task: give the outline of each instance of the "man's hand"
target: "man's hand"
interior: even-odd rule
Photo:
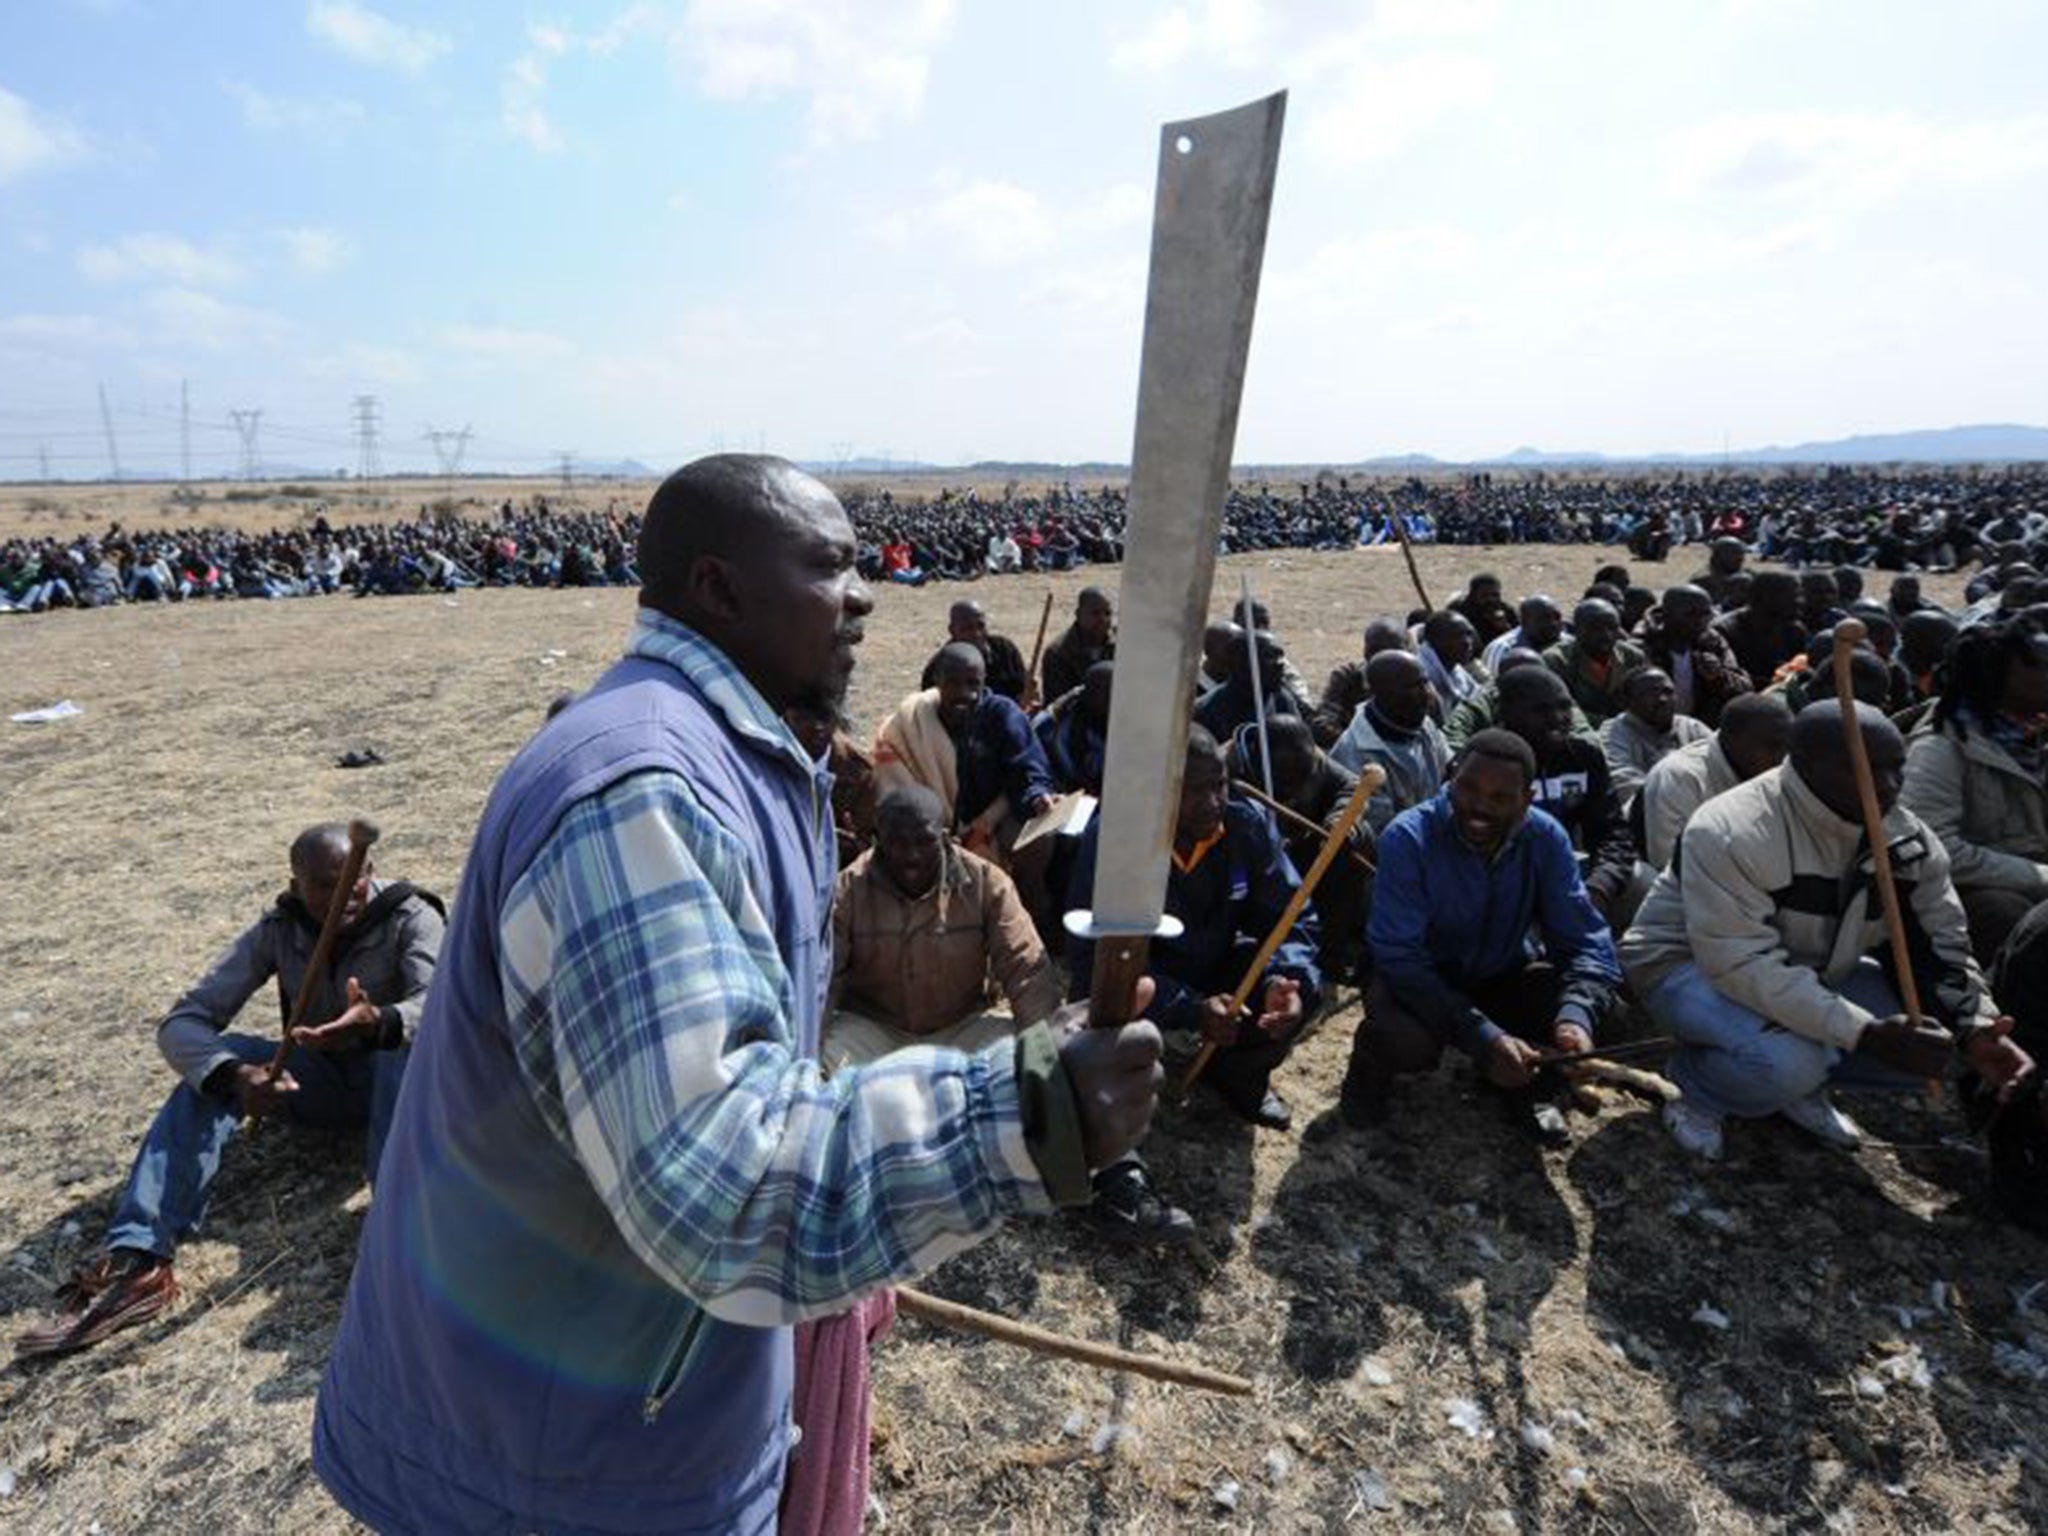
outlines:
[[[1043,814],[1052,806],[1053,800],[1051,796],[1040,795],[1034,797],[1027,802],[1025,808],[1027,820],[1034,819]]]
[[[1966,1038],[1963,1053],[1971,1068],[1994,1090],[2001,1101],[2009,1097],[2014,1086],[2037,1066],[2029,1054],[2009,1038],[2015,1022],[2010,1016],[2000,1016],[1990,1025],[1975,1031]]]
[[[1569,1054],[1580,1054],[1593,1050],[1594,1042],[1590,1033],[1580,1024],[1574,1020],[1559,1019],[1553,1026],[1552,1044],[1557,1051]]]
[[[1114,1029],[1088,1029],[1086,1003],[1062,1007],[1051,1022],[1081,1117],[1085,1159],[1092,1170],[1107,1166],[1136,1147],[1147,1133],[1165,1074],[1160,1062],[1162,1039],[1156,1026],[1140,1018]],[[1137,983],[1134,1012],[1140,1014],[1150,1005],[1154,988],[1149,977]]]
[[[1239,1025],[1229,995],[1218,995],[1206,999],[1203,1003],[1199,1031],[1204,1043],[1221,1048],[1235,1044],[1239,1035]]]
[[[1511,1034],[1503,1033],[1495,1038],[1488,1047],[1484,1064],[1489,1078],[1496,1086],[1505,1089],[1519,1089],[1532,1083],[1541,1055],[1533,1046]]]
[[[297,1027],[289,1033],[294,1044],[313,1051],[332,1051],[375,1042],[379,1027],[380,1009],[365,994],[356,978],[350,977],[347,983],[347,1006],[341,1015],[324,1025]]]
[[[1256,1020],[1257,1028],[1270,1036],[1277,1035],[1300,1020],[1303,1011],[1299,983],[1295,978],[1279,977],[1272,980],[1267,984],[1260,1013]]]
[[[274,1077],[267,1068],[245,1063],[237,1066],[234,1077],[234,1089],[241,1114],[248,1119],[262,1119],[283,1111],[287,1097],[298,1091],[299,1086],[289,1073],[281,1069]]]
[[[1945,1071],[1954,1048],[1953,1036],[1939,1026],[1924,1021],[1917,1029],[1904,1015],[1874,1021],[1863,1030],[1856,1048],[1876,1060],[1901,1072],[1924,1078],[1938,1077]]]

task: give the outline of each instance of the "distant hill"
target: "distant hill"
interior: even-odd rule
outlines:
[[[1893,462],[1947,463],[2030,461],[2048,460],[2048,428],[2015,424],[1982,424],[1884,434],[1858,435],[1831,441],[1803,443],[1787,447],[1772,446],[1732,456],[1751,463],[1819,463],[1867,464]]]

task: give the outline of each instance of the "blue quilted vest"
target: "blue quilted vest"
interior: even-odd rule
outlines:
[[[475,838],[401,1095],[314,1424],[313,1465],[341,1506],[380,1531],[772,1531],[789,1443],[790,1330],[720,1323],[662,1281],[629,1250],[577,1162],[548,1129],[521,1079],[506,1029],[495,931],[507,896],[571,807],[633,772],[675,771],[749,852],[752,888],[767,909],[792,988],[786,1007],[797,1053],[815,1057],[830,966],[830,900],[837,861],[829,814],[830,775],[735,729],[684,673],[661,661],[630,656],[533,738],[498,780]]]

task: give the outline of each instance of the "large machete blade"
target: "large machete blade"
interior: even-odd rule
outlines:
[[[1226,113],[1166,125],[1162,129],[1112,701],[1092,912],[1068,914],[1069,928],[1097,939],[1090,1022],[1110,1025],[1128,1020],[1149,937],[1162,932],[1166,879],[1184,765],[1189,708],[1209,602],[1286,106],[1284,91]]]

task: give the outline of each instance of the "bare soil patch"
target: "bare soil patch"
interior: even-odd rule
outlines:
[[[1162,1115],[1152,1151],[1160,1181],[1203,1222],[1207,1260],[1111,1253],[1073,1222],[1023,1223],[929,1278],[933,1290],[1051,1327],[1254,1375],[1259,1396],[1239,1403],[1106,1376],[904,1323],[879,1354],[876,1486],[892,1528],[911,1530],[1409,1529],[1618,1531],[2039,1529],[2048,1526],[2048,1448],[2040,1383],[2002,1375],[1994,1351],[2048,1333],[2048,1247],[1996,1225],[1978,1192],[1982,1165],[1945,1108],[1867,1101],[1854,1106],[1882,1142],[1846,1158],[1774,1125],[1738,1130],[1727,1166],[1705,1173],[1682,1164],[1647,1111],[1619,1099],[1580,1127],[1569,1152],[1540,1153],[1505,1130],[1460,1071],[1414,1086],[1383,1145],[1304,1139],[1331,1110],[1357,1008],[1346,1002],[1284,1069],[1301,1130],[1256,1136],[1208,1099]],[[615,654],[632,612],[628,592],[509,592],[396,600],[240,602],[0,620],[0,714],[71,697],[86,713],[53,727],[0,727],[0,1327],[11,1339],[99,1234],[142,1129],[171,1084],[150,1037],[166,1005],[281,885],[285,842],[309,820],[368,813],[384,825],[379,868],[451,893],[486,789],[558,691],[587,684]],[[67,1362],[0,1369],[1,1526],[16,1530],[334,1530],[346,1527],[306,1466],[311,1407],[365,1205],[356,1142],[265,1132],[233,1147],[209,1228],[179,1255],[185,1300],[169,1318]],[[1254,555],[1224,563],[1219,611],[1247,568],[1312,684],[1353,653],[1365,618],[1412,602],[1397,554]],[[959,588],[880,591],[853,706],[865,728],[912,683]],[[1425,550],[1425,575],[1440,597],[1485,565],[1517,589],[1576,594],[1611,550]],[[981,583],[995,627],[1026,647],[1048,585],[1063,623],[1076,589],[1115,570]],[[367,744],[389,765],[350,773],[333,760]],[[1659,585],[1694,568],[1684,556],[1648,578]],[[275,1027],[267,996],[244,1025]]]

